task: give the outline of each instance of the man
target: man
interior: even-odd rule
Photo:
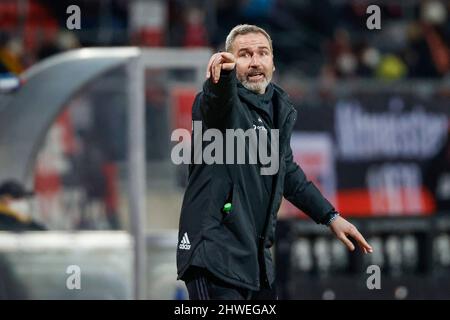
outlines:
[[[193,121],[202,121],[202,129],[214,128],[223,132],[227,129],[241,129],[246,130],[250,128],[279,129],[278,141],[270,141],[279,145],[279,171],[273,175],[261,175],[261,163],[251,164],[191,164],[189,168],[189,180],[181,211],[178,249],[177,254],[178,278],[184,280],[191,299],[276,299],[273,265],[270,250],[273,244],[277,213],[283,196],[306,213],[317,223],[328,225],[332,231],[350,250],[354,250],[354,245],[346,236],[351,236],[360,246],[364,253],[372,252],[372,249],[355,227],[339,215],[333,207],[307,178],[301,168],[294,162],[290,142],[291,133],[297,115],[285,92],[271,81],[274,69],[272,42],[270,36],[261,28],[251,25],[237,25],[226,38],[226,52],[215,53],[209,61],[203,91],[197,95],[193,107]],[[277,139],[272,134],[268,139]]]
[[[31,191],[27,191],[22,184],[14,180],[9,180],[4,182],[0,186],[0,231],[33,231],[46,230],[46,228],[40,224],[32,220],[29,214],[27,199],[35,194]]]

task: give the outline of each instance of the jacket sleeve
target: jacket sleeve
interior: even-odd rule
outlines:
[[[237,105],[237,82],[235,69],[230,71],[224,70],[221,71],[221,75],[218,83],[214,84],[211,79],[212,78],[206,80],[203,86],[203,91],[202,100],[200,104],[200,107],[203,118],[207,127],[211,128],[223,126],[224,121],[227,115],[230,113],[233,106]]]
[[[313,183],[307,179],[306,175],[297,163],[293,161],[292,149],[289,145],[285,159],[286,163],[286,169],[284,187],[284,197],[294,205],[305,213],[318,224],[327,224],[330,214],[337,212],[329,202],[321,193]]]

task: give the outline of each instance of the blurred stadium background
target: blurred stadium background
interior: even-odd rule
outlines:
[[[281,207],[275,254],[281,299],[450,299],[450,33],[450,1],[274,0],[195,1],[181,0],[92,0],[86,1],[0,0],[0,179],[16,178],[37,193],[28,203],[30,208],[21,213],[46,226],[46,231],[20,232],[0,231],[0,298],[39,299],[187,299],[183,283],[176,280],[175,256],[179,211],[186,181],[186,166],[176,166],[170,160],[172,129],[191,127],[190,110],[195,93],[200,90],[209,54],[223,48],[226,35],[235,24],[254,23],[272,34],[277,71],[274,80],[289,93],[299,113],[292,144],[297,161],[343,215],[357,225],[375,248],[371,256],[348,252],[323,227],[317,226],[286,201]],[[381,7],[381,30],[366,29],[366,7],[372,3]],[[366,266],[376,264],[382,269],[381,290],[368,290]],[[68,6],[75,4],[81,9],[81,30],[67,30]],[[81,290],[69,290],[66,285],[71,264],[81,267]]]

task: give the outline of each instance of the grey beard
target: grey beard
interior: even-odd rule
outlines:
[[[239,79],[243,86],[247,89],[253,92],[261,94],[262,93],[264,93],[271,80],[271,78],[269,79],[265,77],[262,81],[256,82],[251,82],[246,79],[246,77],[242,78],[244,79]]]

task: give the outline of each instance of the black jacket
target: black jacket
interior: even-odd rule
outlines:
[[[189,169],[189,179],[182,206],[179,229],[179,239],[177,253],[178,279],[184,279],[186,270],[195,261],[199,262],[217,277],[237,286],[257,291],[262,286],[272,286],[274,279],[274,270],[270,249],[273,245],[277,214],[283,196],[296,206],[305,212],[317,223],[326,223],[329,216],[334,211],[333,207],[307,178],[301,168],[294,162],[290,142],[291,132],[296,119],[296,111],[283,90],[274,84],[269,84],[274,86],[273,98],[274,124],[264,116],[264,127],[279,128],[279,169],[273,180],[273,185],[269,194],[260,174],[261,164],[224,164],[190,164]],[[227,129],[249,129],[260,123],[263,112],[249,100],[250,91],[239,87],[234,70],[230,72],[223,72],[219,82],[215,84],[208,80],[204,84],[202,92],[197,95],[192,110],[193,120],[202,120],[202,129],[215,128],[223,132]],[[267,217],[267,226],[261,235],[256,232],[254,217],[257,213]],[[223,213],[223,205],[227,202],[232,202],[232,211],[227,214]]]

